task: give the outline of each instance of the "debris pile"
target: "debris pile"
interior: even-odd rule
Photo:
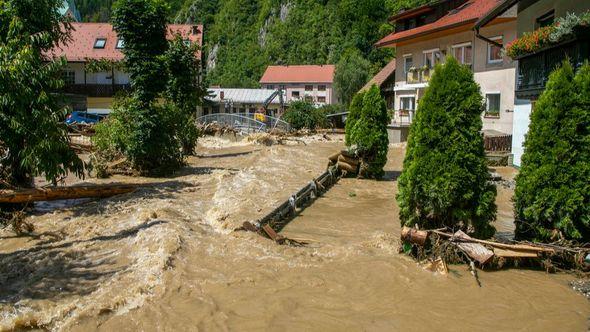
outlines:
[[[508,242],[489,241],[473,238],[461,231],[449,232],[445,229],[427,230],[420,230],[403,226],[401,233],[402,246],[399,250],[422,262],[434,262],[441,259],[444,264],[469,264],[472,274],[476,275],[475,267],[491,269],[500,269],[504,267],[531,267],[542,268],[549,272],[569,270],[590,271],[590,246],[575,246],[571,243],[556,243],[550,244],[512,241]]]
[[[360,163],[359,157],[352,153],[347,150],[343,150],[330,156],[329,157],[329,167],[336,167],[339,171],[343,172],[343,176],[354,176],[359,173]]]

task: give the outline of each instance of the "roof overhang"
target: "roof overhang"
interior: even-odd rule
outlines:
[[[426,30],[419,33],[384,42],[383,43],[379,42],[374,45],[377,47],[394,47],[411,43],[424,40],[436,38],[447,35],[470,30],[471,24],[476,20],[471,20],[467,21],[461,22],[454,24],[440,27],[430,30]]]
[[[478,31],[482,27],[492,22],[499,16],[503,14],[520,1],[518,0],[505,0],[501,2],[489,12],[474,23],[474,30]]]

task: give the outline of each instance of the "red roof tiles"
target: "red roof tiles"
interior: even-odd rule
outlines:
[[[472,24],[491,10],[498,4],[499,0],[471,0],[451,11],[435,22],[411,29],[390,34],[376,43],[376,46],[381,47],[393,45],[399,42],[414,38],[438,31],[466,25]]]
[[[334,79],[335,67],[334,65],[293,65],[291,66],[268,66],[264,74],[260,80],[260,83],[264,84],[273,83],[333,83]]]
[[[71,40],[65,45],[61,44],[53,48],[49,53],[49,57],[54,57],[65,56],[69,62],[84,62],[88,59],[105,59],[118,61],[123,59],[123,54],[120,49],[116,48],[118,37],[111,24],[105,23],[72,23]],[[167,30],[167,38],[171,39],[175,33],[180,33],[183,38],[202,46],[202,33],[203,29],[202,25],[187,25],[169,24]],[[104,48],[94,48],[95,41],[100,38],[106,39],[106,43]],[[196,55],[200,58],[200,52]]]

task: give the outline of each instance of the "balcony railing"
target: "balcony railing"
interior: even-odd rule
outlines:
[[[545,87],[550,73],[566,59],[569,59],[575,69],[581,66],[585,60],[590,59],[590,36],[588,32],[584,34],[579,34],[574,38],[541,50],[535,53],[522,56],[518,58],[518,69],[516,93],[516,98],[527,99],[537,99]]]
[[[424,69],[418,69],[410,71],[406,73],[406,83],[408,84],[412,84],[427,83],[430,79],[432,69],[428,68]]]
[[[67,85],[63,88],[63,92],[66,93],[80,95],[84,95],[90,97],[112,97],[116,94],[122,91],[130,91],[130,85],[126,84],[125,85],[117,84],[114,85],[110,84],[74,84],[72,85]]]

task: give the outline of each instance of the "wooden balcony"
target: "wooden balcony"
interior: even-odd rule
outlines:
[[[116,85],[108,84],[74,84],[72,85],[66,85],[61,92],[69,94],[82,95],[90,97],[113,97],[118,93],[122,91],[129,91],[131,86],[127,85],[115,84]]]
[[[579,68],[585,60],[590,60],[590,31],[586,28],[585,31],[578,31],[574,37],[558,44],[538,51],[534,53],[525,55],[517,58],[518,62],[516,97],[522,99],[536,100],[544,89],[550,74],[554,69],[562,63],[564,59],[569,59],[575,69]]]

